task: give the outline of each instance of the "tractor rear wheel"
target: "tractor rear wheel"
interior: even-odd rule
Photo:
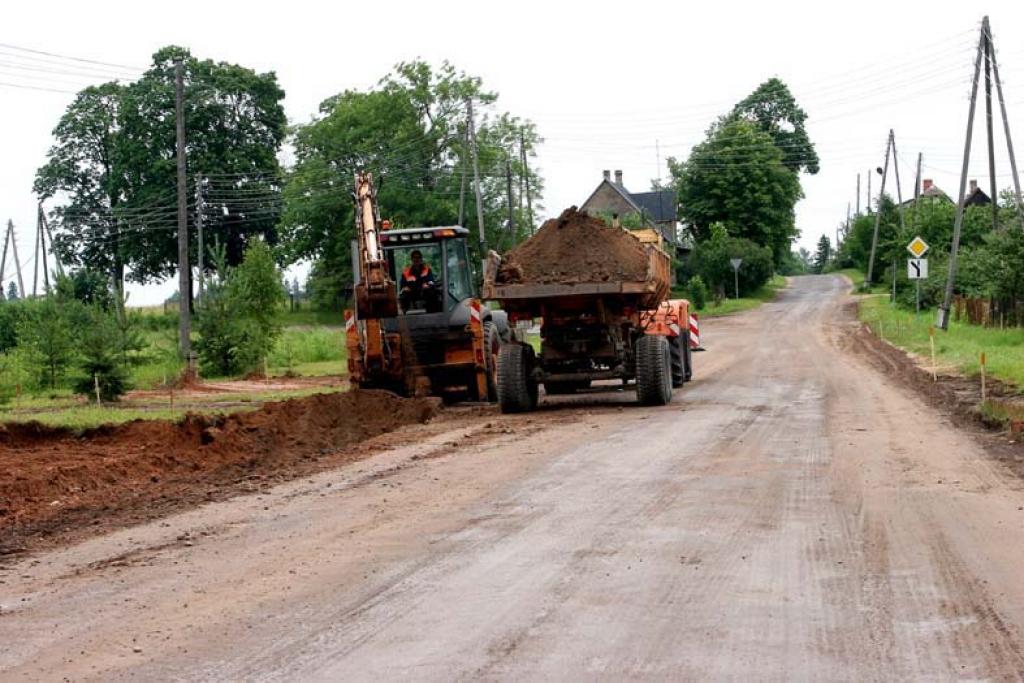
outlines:
[[[639,402],[644,405],[658,406],[665,405],[672,399],[672,388],[671,353],[668,339],[664,336],[644,335],[637,341],[636,356],[636,389]]]
[[[498,355],[497,370],[497,395],[502,413],[515,413],[532,411],[537,407],[538,397],[538,383],[532,377],[534,355],[531,347],[516,342],[501,345]]]
[[[491,402],[498,401],[497,368],[498,355],[501,343],[499,333],[493,322],[488,321],[483,323],[484,359],[487,384],[487,396],[482,399]]]
[[[686,363],[686,357],[683,345],[685,342],[682,336],[674,336],[676,337],[667,338],[669,342],[671,361],[671,370],[672,386],[675,388],[681,387],[685,381]]]

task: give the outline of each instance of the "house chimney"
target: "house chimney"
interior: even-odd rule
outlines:
[[[610,170],[603,170],[603,178],[605,181],[609,181],[611,176],[610,175]]]
[[[971,180],[970,181],[970,194],[976,193],[977,189],[977,180],[973,179]]]
[[[922,184],[922,193],[927,191],[932,188],[933,184],[933,179],[923,179]]]
[[[615,170],[615,183],[621,187],[623,184],[623,172],[620,170]]]

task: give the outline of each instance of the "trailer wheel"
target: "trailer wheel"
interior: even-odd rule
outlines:
[[[668,338],[671,358],[671,370],[672,386],[675,388],[681,387],[685,381],[686,369],[686,359],[683,346],[684,341],[682,336],[677,336]]]
[[[684,381],[688,382],[692,380],[693,370],[693,351],[690,344],[689,330],[681,337],[684,354]]]
[[[538,383],[531,377],[534,356],[532,348],[526,345],[515,343],[511,343],[500,346],[497,367],[497,395],[502,413],[528,412],[535,409],[538,401]]]
[[[498,401],[497,367],[499,350],[501,345],[499,332],[496,325],[490,320],[483,323],[484,357],[487,385],[487,396],[483,399],[489,402]]]
[[[644,335],[637,341],[636,360],[636,389],[639,402],[644,405],[665,406],[671,399],[672,393],[671,353],[668,339],[664,336]]]

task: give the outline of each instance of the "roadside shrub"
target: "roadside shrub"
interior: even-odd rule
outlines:
[[[703,279],[698,274],[690,279],[688,285],[689,295],[689,299],[695,310],[703,310],[706,305],[707,299],[709,295],[708,289]]]
[[[74,362],[79,341],[76,337],[76,328],[73,322],[81,318],[78,302],[59,304],[54,299],[33,300],[26,308],[26,315],[17,328],[19,347],[25,351],[27,362],[34,371],[42,388],[56,389],[64,378],[67,368]]]
[[[227,268],[222,258],[217,258],[220,277],[210,281],[205,301],[196,318],[196,328],[199,335],[196,345],[204,374],[224,376],[262,371],[263,362],[268,356],[281,332],[279,310],[285,298],[280,275],[268,245],[261,240],[254,240],[247,249],[242,263],[234,268]]]
[[[690,256],[693,271],[716,292],[724,292],[729,296],[733,296],[734,284],[734,272],[730,262],[731,258],[741,258],[743,261],[739,271],[739,282],[740,296],[750,295],[768,282],[773,273],[773,258],[771,248],[766,246],[760,246],[748,239],[731,237],[719,234],[708,240],[698,244]]]

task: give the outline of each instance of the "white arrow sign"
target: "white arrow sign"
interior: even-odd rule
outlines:
[[[928,259],[922,258],[915,258],[907,260],[907,275],[908,279],[915,280],[928,279]]]
[[[742,259],[738,258],[731,258],[730,262],[733,268],[738,271],[742,262]]]

